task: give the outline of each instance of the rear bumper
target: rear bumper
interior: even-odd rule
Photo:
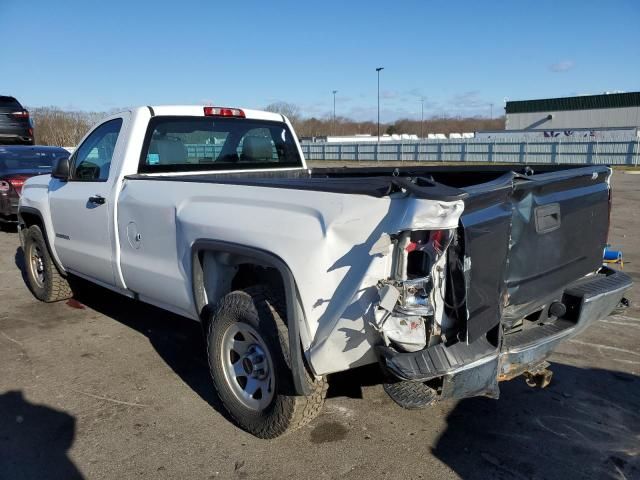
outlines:
[[[408,353],[399,353],[387,347],[377,347],[385,368],[402,380],[423,381],[444,376],[443,396],[460,397],[482,394],[497,396],[497,380],[508,380],[534,368],[545,360],[560,343],[577,334],[594,322],[609,315],[621,300],[624,294],[632,285],[630,277],[624,273],[604,267],[598,274],[578,281],[565,289],[565,296],[571,307],[566,316],[551,323],[508,336],[503,339],[501,348],[497,348],[484,338],[470,344],[459,342],[449,347],[439,344],[418,352]]]
[[[34,145],[34,139],[32,135],[29,135],[28,131],[16,130],[18,131],[4,132],[0,132],[0,144],[17,144]]]

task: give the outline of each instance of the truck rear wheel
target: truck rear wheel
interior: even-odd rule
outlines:
[[[288,330],[283,320],[284,312],[282,304],[267,288],[259,286],[229,293],[223,297],[216,308],[209,325],[207,336],[208,361],[213,382],[220,399],[231,416],[242,428],[260,438],[274,438],[307,424],[319,413],[322,407],[327,388],[326,379],[315,379],[306,373],[311,392],[309,396],[299,396],[294,394],[292,373],[290,367],[290,346],[288,342]]]
[[[72,297],[73,293],[66,279],[61,275],[52,259],[42,232],[38,226],[34,225],[24,231],[24,257],[27,280],[30,288],[34,296],[38,299],[44,302],[54,302],[68,299]]]

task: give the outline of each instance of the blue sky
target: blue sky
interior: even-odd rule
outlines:
[[[381,74],[381,106],[383,123],[401,117],[420,117],[420,97],[425,96],[425,115],[487,115],[493,102],[495,115],[502,113],[505,99],[526,99],[640,89],[640,1],[566,1],[458,2],[400,1],[396,2],[300,1],[150,1],[0,0],[0,29],[3,39],[0,45],[0,94],[12,94],[29,106],[53,105],[65,108],[100,111],[140,104],[199,103],[260,108],[274,101],[295,102],[306,116],[326,116],[332,111],[332,89],[337,89],[337,114],[359,119],[376,119],[376,67],[385,66]]]

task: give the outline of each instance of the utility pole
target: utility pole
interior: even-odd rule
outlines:
[[[335,136],[335,132],[336,112],[336,93],[339,91],[335,90],[334,90],[332,91],[333,95],[333,114],[332,131],[332,135]]]
[[[377,128],[378,144],[380,140],[380,71],[384,69],[384,67],[378,67],[377,69],[376,67],[377,77]]]
[[[490,119],[493,119],[493,103],[490,103]]]
[[[423,137],[423,133],[424,113],[424,97],[421,97],[421,114],[420,133],[420,139],[424,138]]]

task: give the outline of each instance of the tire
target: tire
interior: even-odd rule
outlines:
[[[229,293],[220,300],[213,314],[207,330],[207,351],[210,370],[214,386],[222,403],[235,422],[243,429],[260,438],[274,438],[297,429],[310,422],[321,410],[328,386],[325,378],[315,379],[307,373],[307,379],[311,392],[308,396],[295,396],[290,361],[290,346],[288,340],[288,330],[284,321],[284,304],[265,287],[258,286]],[[252,390],[254,395],[246,394]],[[257,391],[256,384],[261,384]]]
[[[27,280],[31,291],[36,298],[44,302],[54,302],[68,299],[72,297],[73,293],[66,279],[61,275],[52,259],[42,232],[39,226],[34,225],[27,228],[24,232],[24,260]]]
[[[421,409],[431,405],[437,401],[438,396],[436,391],[424,383],[420,382],[404,381],[398,381],[391,383],[383,383],[383,389],[394,402],[403,408],[411,410],[414,409]]]

